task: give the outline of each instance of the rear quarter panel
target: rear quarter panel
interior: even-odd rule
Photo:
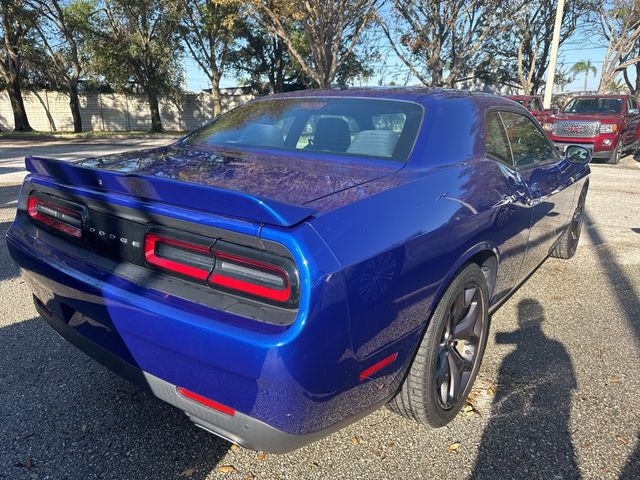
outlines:
[[[469,258],[480,250],[492,250],[500,260],[496,291],[510,289],[517,275],[525,251],[531,214],[528,206],[505,203],[506,198],[522,187],[509,171],[493,160],[478,158],[448,166],[438,167],[424,173],[405,173],[398,186],[315,218],[311,223],[333,252],[341,265],[345,280],[354,354],[358,359],[365,358],[406,336],[413,335],[419,338],[437,301],[454,274]]]

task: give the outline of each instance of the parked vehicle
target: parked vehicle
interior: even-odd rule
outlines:
[[[478,371],[487,340],[490,313],[499,307],[547,256],[573,257],[579,240],[588,185],[590,151],[579,146],[567,149],[562,158],[528,110],[497,96],[475,93],[403,88],[295,92],[258,99],[233,110],[171,146],[70,162],[28,156],[16,217],[7,234],[7,245],[32,290],[36,310],[60,335],[98,361],[185,412],[196,425],[247,448],[283,453],[320,438],[388,403],[398,413],[437,428],[450,422],[462,407]]]
[[[541,121],[550,138],[560,151],[571,145],[579,144],[591,150],[594,158],[603,159],[612,164],[618,164],[623,154],[628,153],[635,153],[638,148],[640,140],[640,114],[635,97],[630,95],[586,95],[573,98],[564,108],[561,113],[548,117]]]
[[[518,103],[522,105],[529,110],[532,115],[536,117],[543,116],[547,114],[553,113],[552,110],[545,110],[543,106],[543,102],[542,97],[534,95],[510,95],[505,97]]]

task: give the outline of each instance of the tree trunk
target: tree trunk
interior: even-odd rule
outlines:
[[[222,113],[222,97],[220,89],[220,79],[214,76],[211,80],[212,91],[213,103],[213,116],[216,117]]]
[[[147,94],[151,115],[151,133],[158,133],[163,131],[161,122],[159,106],[158,97],[157,91],[153,88],[146,87]]]
[[[80,109],[80,105],[78,93],[78,84],[77,79],[71,79],[69,87],[69,101],[70,109],[72,114],[74,127],[74,133],[82,133],[83,130]]]
[[[587,71],[585,74],[584,90],[585,92],[587,91],[588,75],[589,72]]]
[[[284,92],[284,73],[283,44],[276,37],[274,47],[274,64],[273,68],[274,72],[274,86],[274,93],[279,93]]]
[[[6,85],[13,113],[14,121],[14,131],[33,131],[33,130],[29,123],[24,105],[19,79],[15,78]]]

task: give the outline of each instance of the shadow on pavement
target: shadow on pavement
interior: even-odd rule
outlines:
[[[624,313],[628,323],[635,334],[636,347],[640,352],[640,298],[635,294],[634,283],[617,261],[615,257],[605,244],[606,242],[589,216],[587,214],[585,224],[589,237],[594,245],[603,245],[598,251],[597,257],[614,292],[617,301]],[[627,461],[620,479],[628,480],[640,478],[640,433],[639,431],[635,451]]]
[[[498,376],[498,385],[492,408],[490,422],[484,432],[473,472],[470,478],[477,479],[495,478],[500,479],[514,478],[519,479],[576,479],[581,477],[577,464],[569,427],[572,393],[577,387],[575,374],[569,355],[561,343],[545,336],[541,328],[544,317],[543,307],[536,300],[526,299],[518,304],[518,320],[520,328],[514,332],[497,332],[496,343],[515,345],[515,350],[506,357],[501,365]]]
[[[178,410],[139,390],[102,367],[55,335],[43,319],[38,317],[0,329],[0,393],[2,400],[0,404],[0,461],[4,467],[0,477],[13,478],[121,478],[134,479],[179,478],[184,471],[189,479],[203,479],[213,470],[229,448],[229,443],[197,428]]]

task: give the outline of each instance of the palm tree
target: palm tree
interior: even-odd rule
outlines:
[[[583,73],[585,74],[584,92],[587,90],[587,82],[589,74],[592,73],[595,78],[597,72],[597,68],[592,64],[591,60],[583,60],[576,63],[571,67],[570,72],[576,75]]]

